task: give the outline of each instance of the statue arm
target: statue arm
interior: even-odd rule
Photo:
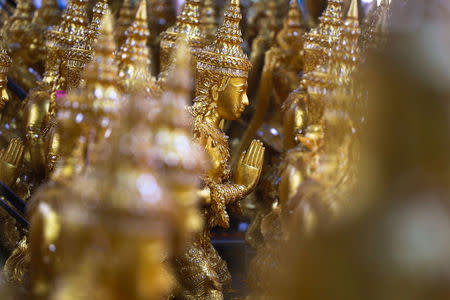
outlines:
[[[217,225],[225,228],[229,228],[229,216],[226,210],[226,205],[234,203],[242,198],[247,194],[247,190],[243,185],[235,184],[210,184],[209,187],[209,205],[214,214],[213,220],[212,224],[208,224],[211,226]]]
[[[212,227],[218,225],[227,228],[229,227],[229,217],[226,211],[226,206],[240,200],[254,190],[259,179],[261,172],[263,163],[264,153],[265,150],[261,142],[254,140],[247,151],[242,153],[237,166],[235,174],[235,183],[217,183],[209,182],[205,188],[197,194],[203,199],[203,203],[211,208],[214,214],[211,224],[208,225]]]

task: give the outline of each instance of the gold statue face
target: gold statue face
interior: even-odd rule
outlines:
[[[213,98],[216,100],[218,112],[221,118],[228,120],[235,120],[239,119],[245,108],[249,103],[247,95],[247,79],[239,77],[231,77],[226,80],[225,87],[220,92],[213,88]]]

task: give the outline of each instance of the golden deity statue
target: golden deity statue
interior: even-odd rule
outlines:
[[[136,14],[136,8],[132,0],[124,0],[121,7],[119,11],[118,19],[116,25],[116,38],[117,44],[119,47],[122,45],[126,38],[125,33],[127,30],[131,25],[135,18]]]
[[[35,82],[40,80],[39,76],[34,72],[30,72],[29,68],[36,62],[36,58],[32,50],[34,45],[32,31],[31,32],[33,13],[35,8],[32,1],[28,0],[19,0],[13,15],[9,17],[6,23],[2,29],[2,33],[5,46],[7,50],[14,62],[10,70],[10,76],[26,90],[32,89],[35,85]]]
[[[0,124],[0,180],[9,187],[14,190],[16,182],[20,174],[24,150],[24,146],[22,141],[18,136],[20,129],[16,126],[21,124],[15,118],[16,109],[19,104],[19,100],[15,99],[11,100],[6,88],[7,80],[7,73],[12,62],[6,50],[2,48],[0,50],[0,88],[1,92],[0,109],[0,115],[1,119]],[[13,251],[17,243],[22,237],[24,233],[14,219],[2,210],[0,213],[0,247],[9,254]]]
[[[278,189],[278,200],[268,214],[262,218],[260,228],[265,243],[257,249],[257,255],[250,265],[250,282],[255,295],[267,293],[270,286],[261,279],[267,277],[271,264],[276,264],[278,259],[276,255],[282,241],[290,236],[288,228],[298,227],[306,234],[313,232],[318,222],[328,222],[342,213],[346,199],[345,195],[352,189],[355,179],[353,167],[357,159],[357,152],[355,146],[355,130],[350,115],[355,96],[345,91],[349,90],[353,91],[351,76],[360,60],[358,41],[360,35],[357,0],[352,0],[348,14],[343,26],[340,40],[332,50],[330,59],[327,65],[305,74],[301,88],[292,94],[285,104],[287,106],[292,104],[292,97],[299,101],[284,119],[284,123],[291,123],[287,127],[292,129],[292,123],[299,125],[295,130],[285,133],[290,136],[284,159],[278,169],[279,182]]]
[[[319,67],[312,72],[306,73],[300,87],[291,93],[286,101],[283,105],[284,115],[284,142],[285,150],[289,150],[297,145],[308,131],[308,126],[312,125],[311,132],[316,132],[317,126],[321,127],[320,120],[323,110],[324,102],[324,98],[335,88],[349,83],[351,74],[360,60],[358,41],[360,34],[358,16],[358,12],[356,4],[352,3],[349,9],[347,18],[339,30],[342,33],[339,40],[329,54],[330,58],[328,63]]]
[[[231,276],[227,269],[226,263],[219,255],[211,243],[209,230],[216,226],[229,227],[229,216],[225,208],[229,207],[239,211],[238,201],[251,192],[255,187],[258,181],[263,163],[264,149],[259,141],[253,141],[247,152],[243,152],[236,169],[234,184],[231,180],[230,152],[228,142],[228,138],[221,129],[223,120],[238,120],[249,101],[246,94],[248,72],[252,66],[240,46],[242,41],[239,23],[241,18],[239,0],[232,0],[224,15],[224,22],[217,31],[215,41],[209,46],[197,52],[197,58],[196,98],[193,105],[190,109],[194,117],[194,141],[204,148],[212,166],[202,177],[205,186],[199,193],[203,202],[202,213],[204,217],[205,227],[201,233],[197,234],[182,253],[176,256],[175,265],[178,281],[178,285],[175,291],[176,297],[183,299],[223,299],[222,291],[231,281]]]
[[[95,151],[98,145],[104,140],[109,138],[114,123],[118,116],[121,94],[116,84],[118,70],[114,55],[115,49],[115,44],[111,17],[106,17],[100,31],[96,49],[96,56],[88,65],[84,73],[84,83],[80,88],[70,91],[68,95],[59,99],[59,108],[56,116],[58,123],[54,126],[49,134],[46,162],[47,172],[50,176],[50,181],[36,192],[30,205],[29,214],[31,218],[31,244],[32,262],[31,271],[33,288],[37,294],[45,294],[49,292],[49,284],[54,278],[55,256],[58,249],[49,250],[49,246],[54,244],[58,241],[60,224],[59,217],[56,213],[64,200],[61,193],[71,184],[74,177],[87,171],[89,167],[97,158]],[[48,260],[42,260],[45,256]]]
[[[303,20],[296,0],[290,2],[290,8],[283,27],[276,36],[276,43],[265,53],[265,62],[260,81],[257,96],[258,101],[255,112],[242,137],[238,149],[238,153],[246,149],[257,132],[273,151],[269,154],[268,165],[274,166],[279,165],[279,157],[283,150],[283,138],[282,134],[283,122],[282,104],[289,94],[293,90],[300,84],[301,80],[300,74],[303,67],[302,58],[303,35],[304,27]],[[276,188],[272,186],[276,179],[278,171],[276,167],[267,168],[263,176],[261,187],[261,193],[252,198],[248,198],[246,208],[256,207],[246,212],[254,211],[255,215],[251,217],[252,221],[246,233],[246,241],[256,248],[261,236],[260,221],[272,209],[272,205],[276,200]],[[233,166],[239,157],[233,156]]]
[[[208,44],[208,41],[201,27],[200,20],[200,15],[201,7],[200,0],[187,0],[184,4],[181,12],[178,16],[175,25],[170,27],[165,32],[161,33],[160,54],[161,71],[166,70],[171,63],[170,59],[172,58],[176,40],[178,39],[179,35],[185,35],[192,54],[194,55],[200,49]]]
[[[7,90],[7,73],[12,62],[6,50],[2,48],[0,50],[0,80],[1,100],[0,111],[1,109],[0,136],[0,180],[12,190],[17,193],[19,178],[23,173],[23,160],[25,149],[22,138],[22,129],[20,120],[21,116],[21,101],[14,96],[10,97]],[[0,213],[0,246],[9,256],[3,268],[3,272],[7,280],[16,283],[20,283],[26,280],[26,269],[28,258],[26,255],[26,230],[14,219],[8,214],[3,209]],[[19,193],[22,198],[27,195]],[[7,199],[2,196],[3,200]]]
[[[147,14],[147,7],[146,0],[141,0],[134,21],[125,33],[126,38],[124,42],[117,53],[117,59],[119,63],[119,75],[120,85],[124,92],[129,93],[137,92],[142,90],[146,90],[150,93],[153,93],[155,86],[154,79],[151,75],[150,70],[151,63],[150,59],[151,57],[150,50],[147,45],[147,40],[150,34],[148,27]]]
[[[12,136],[6,133],[10,130],[11,125],[8,120],[6,120],[7,117],[4,111],[6,106],[10,103],[10,96],[8,92],[7,85],[8,80],[7,77],[9,69],[12,63],[12,60],[5,49],[4,49],[2,44],[0,44],[0,84],[1,96],[0,100],[1,124],[2,126],[1,131],[2,133],[0,137],[1,139],[1,146],[3,146],[8,142],[10,138],[14,137],[14,132]]]
[[[332,51],[328,66],[320,71],[315,71],[309,74],[308,93],[312,94],[314,90],[325,89],[326,93],[319,95],[322,99],[321,115],[318,122],[311,122],[308,116],[308,125],[303,136],[299,136],[300,146],[290,152],[291,159],[297,157],[298,164],[293,160],[286,164],[280,185],[280,195],[281,205],[292,208],[299,204],[297,192],[301,195],[303,183],[310,179],[322,186],[321,193],[325,191],[334,193],[332,197],[321,196],[322,201],[329,201],[327,206],[330,213],[337,214],[341,207],[341,202],[345,201],[345,197],[339,197],[339,193],[343,194],[352,186],[351,182],[354,178],[351,167],[357,158],[357,152],[354,146],[356,130],[351,119],[351,110],[355,100],[352,87],[352,77],[360,58],[358,43],[358,39],[360,35],[357,0],[352,0],[342,31],[341,39]],[[323,82],[329,82],[324,87]],[[335,188],[338,183],[340,188]],[[311,186],[308,182],[305,186]],[[298,200],[291,201],[290,198]]]
[[[264,12],[263,19],[259,21],[260,23],[260,27],[256,36],[253,40],[251,45],[250,58],[252,65],[252,69],[249,75],[249,93],[251,97],[257,90],[260,76],[264,63],[264,57],[267,50],[272,46],[275,41],[275,38],[280,28],[277,17],[278,15],[277,8],[278,8],[276,0],[268,0],[267,5]]]
[[[329,56],[330,49],[334,47],[340,36],[340,31],[342,26],[343,8],[343,0],[328,0],[328,5],[323,15],[319,18],[320,22],[319,26],[310,30],[310,32],[305,35],[304,48],[304,74],[314,70],[316,66],[326,64]]]
[[[43,81],[31,90],[24,102],[23,109],[23,133],[27,150],[27,179],[23,183],[29,195],[37,186],[48,178],[53,168],[51,157],[55,159],[55,145],[59,145],[58,138],[53,137],[57,104],[57,98],[61,98],[68,89],[73,89],[79,85],[82,72],[86,63],[92,59],[92,50],[91,41],[87,35],[87,15],[85,10],[86,0],[75,0],[67,4],[60,24],[47,33],[47,54]]]
[[[242,138],[239,149],[240,152],[247,148],[258,129],[262,132],[262,136],[265,142],[270,144],[273,149],[281,153],[283,149],[282,134],[281,107],[284,101],[293,90],[298,87],[301,81],[300,73],[303,67],[302,57],[303,41],[302,39],[304,28],[303,20],[296,0],[292,0],[288,14],[284,21],[284,25],[277,35],[275,44],[266,52],[264,66],[259,85],[258,94],[258,103],[254,114]],[[266,122],[262,124],[268,110],[272,111]],[[232,159],[235,161],[236,157]]]
[[[170,246],[173,225],[176,221],[174,216],[175,208],[170,194],[165,188],[159,173],[164,173],[164,167],[154,168],[159,163],[153,161],[152,152],[155,146],[149,136],[153,129],[148,126],[148,114],[157,103],[148,98],[148,94],[139,94],[130,98],[125,108],[121,110],[120,126],[115,127],[110,139],[100,147],[101,154],[88,174],[75,177],[73,182],[60,191],[65,197],[58,210],[61,222],[61,230],[60,239],[55,243],[56,252],[58,276],[52,289],[50,299],[84,299],[88,298],[117,300],[129,298],[136,299],[166,299],[173,281],[165,261],[171,250]]]

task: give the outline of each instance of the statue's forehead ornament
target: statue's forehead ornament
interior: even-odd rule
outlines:
[[[224,23],[221,25],[216,34],[215,41],[210,45],[197,52],[197,69],[208,71],[218,74],[227,76],[247,78],[249,70],[251,69],[251,64],[240,45],[241,45],[243,41],[241,32],[239,28],[239,23],[242,17],[240,11],[239,0],[232,0],[229,7],[224,15]]]

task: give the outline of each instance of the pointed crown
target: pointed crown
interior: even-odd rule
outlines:
[[[65,119],[74,119],[79,114],[83,115],[82,123],[101,126],[99,118],[106,115],[116,115],[119,109],[120,94],[115,84],[117,71],[117,64],[114,57],[115,46],[114,42],[112,18],[108,9],[101,24],[99,37],[96,49],[96,56],[87,66],[84,75],[85,82],[81,87],[68,93],[68,95],[60,100],[60,108],[58,114],[58,118]]]
[[[297,43],[301,46],[303,38],[302,35],[304,27],[303,23],[303,19],[302,15],[298,6],[297,0],[290,0],[290,7],[287,15],[284,21],[283,29],[278,34],[284,41],[289,43],[289,44],[293,43]]]
[[[290,6],[286,20],[286,26],[290,28],[299,28],[299,29],[304,27],[303,22],[302,23],[303,18],[297,2],[297,0],[291,0],[290,2]]]
[[[91,22],[88,27],[88,34],[90,38],[96,39],[98,35],[100,27],[100,25],[108,8],[108,4],[107,0],[99,0],[96,4],[93,9],[93,14]]]
[[[112,16],[108,8],[107,8],[104,16],[101,22],[100,27],[99,36],[95,50],[95,56],[92,62],[87,65],[85,73],[86,88],[90,94],[95,95],[92,104],[94,113],[95,112],[99,111],[103,113],[115,113],[118,111],[120,98],[118,89],[116,86],[118,69],[117,62],[115,58],[115,43],[113,31],[113,23]]]
[[[147,66],[150,64],[149,57],[149,50],[147,46],[147,40],[150,34],[148,27],[147,19],[147,15],[146,0],[141,0],[139,7],[136,13],[135,19],[129,28],[125,31],[126,40],[121,46],[118,55],[119,61],[123,63],[130,63],[138,65],[143,65]]]
[[[87,65],[85,73],[85,78],[88,84],[91,82],[97,82],[115,84],[117,73],[117,62],[115,58],[115,51],[116,47],[113,33],[113,22],[110,10],[106,8],[105,14],[99,25],[99,37],[95,49],[95,56],[92,62]]]
[[[359,57],[359,52],[358,41],[361,31],[359,26],[358,13],[358,7],[357,0],[352,0],[343,28],[342,27],[341,37],[336,47],[332,53],[332,57],[333,56],[341,61],[355,62]]]
[[[342,19],[342,13],[344,2],[343,0],[328,0],[328,4],[324,12],[321,17],[319,17],[320,22],[321,26],[322,26],[327,23],[332,24],[338,24],[340,19],[341,21]]]
[[[211,45],[204,48],[197,53],[197,69],[202,70],[206,70],[223,75],[237,77],[248,77],[248,73],[251,68],[251,64],[240,45],[243,41],[240,29],[239,28],[239,23],[242,17],[240,11],[239,0],[232,0],[228,8],[224,14],[224,23],[221,25],[216,34],[215,40]]]
[[[172,49],[175,47],[175,43],[180,33],[181,34],[185,34],[188,40],[189,45],[194,52],[198,49],[205,46],[207,43],[206,37],[200,28],[200,0],[186,0],[184,4],[183,8],[181,12],[177,18],[176,24],[165,31],[161,33],[161,49]]]
[[[64,12],[62,18],[62,22],[58,26],[52,36],[55,36],[61,47],[65,48],[69,47],[86,39],[87,23],[88,23],[86,10],[87,0],[72,0],[67,6]]]
[[[131,0],[124,0],[122,6],[119,11],[119,14],[117,23],[117,27],[118,31],[117,34],[116,39],[119,43],[119,47],[125,38],[124,34],[134,20],[136,14],[136,10]]]
[[[327,44],[330,44],[338,38],[340,34],[340,30],[342,25],[342,18],[343,0],[328,0],[328,4],[323,15],[319,18],[320,22],[319,27],[319,31],[320,39]]]

